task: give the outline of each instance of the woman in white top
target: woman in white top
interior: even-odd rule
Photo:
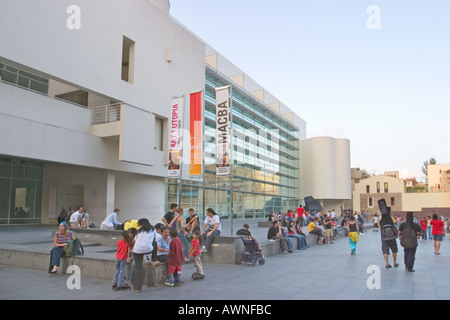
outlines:
[[[148,219],[144,218],[138,220],[138,226],[139,228],[135,238],[135,243],[133,249],[132,248],[135,264],[134,289],[136,293],[140,292],[142,290],[143,276],[143,259],[144,255],[150,254],[154,249],[153,244],[156,234],[154,227],[150,223]]]
[[[212,208],[208,208],[206,211],[207,216],[204,221],[203,226],[201,233],[202,239],[205,244],[202,248],[202,252],[207,252],[210,246],[212,241],[216,236],[220,236],[221,230],[221,225],[220,218],[215,212]]]

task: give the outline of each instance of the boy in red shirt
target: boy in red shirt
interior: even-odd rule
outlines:
[[[200,230],[197,229],[193,232],[192,237],[192,244],[191,249],[188,255],[188,257],[194,257],[194,264],[197,269],[197,273],[196,271],[192,276],[192,280],[203,280],[204,276],[201,259],[200,258],[200,252],[201,252],[199,239],[200,235]]]
[[[130,237],[127,231],[122,231],[122,239],[117,242],[117,248],[116,259],[117,257],[116,266],[116,271],[113,278],[112,285],[112,290],[121,290],[130,289],[131,287],[126,283],[125,278],[125,271],[128,259],[130,249],[132,242]]]
[[[427,240],[427,225],[428,223],[425,217],[422,217],[420,221],[420,223],[419,223],[423,233],[422,239]]]
[[[177,229],[170,229],[170,235],[171,239],[170,246],[170,251],[168,255],[168,269],[169,277],[164,284],[168,286],[180,285],[182,284],[181,275],[181,264],[185,261],[183,253],[183,246],[181,241],[178,237],[178,233]],[[174,274],[176,271],[177,277],[176,281],[174,278]]]

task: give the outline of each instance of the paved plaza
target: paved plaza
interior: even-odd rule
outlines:
[[[415,273],[406,273],[403,262],[403,249],[399,248],[399,267],[386,269],[381,251],[380,236],[379,232],[368,230],[360,238],[356,255],[351,256],[347,238],[343,237],[336,240],[334,244],[312,246],[306,250],[297,250],[292,253],[268,257],[265,264],[261,266],[204,264],[206,278],[202,281],[191,280],[190,276],[194,271],[194,264],[183,265],[183,275],[186,283],[180,287],[144,287],[141,293],[135,294],[133,290],[121,291],[111,291],[111,281],[88,278],[81,276],[80,289],[68,289],[67,284],[70,274],[51,276],[43,271],[0,265],[0,300],[25,299],[38,300],[99,300],[187,300],[312,300],[423,300],[441,300],[450,299],[450,241],[445,237],[441,247],[441,255],[434,255],[433,241],[420,240],[416,256]],[[1,227],[0,232],[0,241],[4,246],[7,241],[14,242],[14,228]],[[42,241],[42,232],[38,227],[33,235],[37,242]],[[258,237],[262,237],[267,229],[256,230]],[[240,228],[241,222],[235,221],[234,230]],[[30,243],[34,239],[27,239]]]

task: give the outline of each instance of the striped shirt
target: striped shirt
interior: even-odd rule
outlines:
[[[70,241],[72,237],[72,231],[70,231],[66,234],[68,235],[62,234],[60,235],[59,231],[55,233],[56,239],[57,237],[57,243],[59,244],[66,243]]]

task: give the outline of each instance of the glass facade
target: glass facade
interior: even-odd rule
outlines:
[[[249,93],[235,84],[219,72],[206,65],[206,79],[204,100],[204,182],[181,181],[180,204],[184,209],[186,214],[188,208],[192,207],[196,212],[203,213],[206,208],[211,207],[224,219],[230,219],[233,204],[233,218],[239,219],[260,218],[267,216],[270,211],[285,211],[289,209],[294,209],[298,206],[300,194],[299,149],[299,128]],[[231,85],[232,89],[233,167],[233,176],[215,176],[215,88]],[[171,203],[178,203],[178,179],[167,179],[166,208]]]
[[[26,160],[4,157],[0,157],[0,224],[17,224],[40,223],[41,219],[42,190],[43,174],[43,164],[38,162]]]

